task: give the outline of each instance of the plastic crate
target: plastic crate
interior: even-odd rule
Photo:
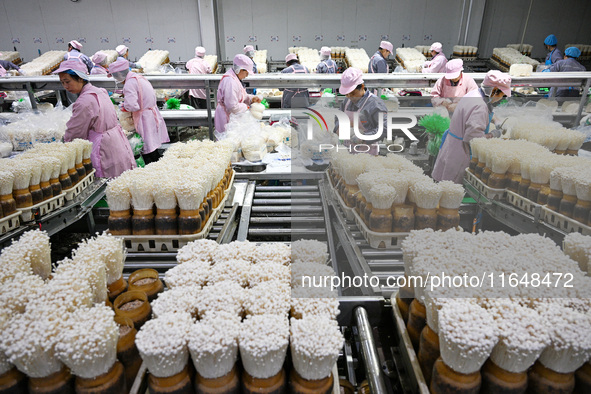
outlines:
[[[578,232],[584,235],[591,235],[591,227],[583,224],[575,220],[550,209],[545,206],[542,206],[542,220],[548,224],[558,229],[568,233],[574,232]]]
[[[125,246],[129,252],[156,252],[154,253],[176,251],[192,241],[206,238],[223,210],[228,197],[226,192],[218,207],[214,209],[203,229],[199,233],[186,235],[128,235],[122,236]]]
[[[512,191],[508,190],[506,195],[506,199],[508,203],[525,212],[533,216],[541,209],[542,205],[536,203]]]
[[[94,182],[96,169],[94,169],[75,185],[72,188],[64,190],[65,194],[65,201],[71,201],[76,197],[91,184]]]
[[[22,211],[18,210],[17,211],[8,216],[4,217],[0,219],[0,234],[4,234],[20,226],[20,218],[21,212]]]
[[[42,202],[29,207],[19,209],[23,212],[20,215],[22,222],[27,222],[33,220],[35,215],[35,211],[39,212],[38,219],[49,213],[56,210],[64,205],[65,201],[66,193],[64,192],[59,195],[51,198]]]
[[[355,209],[353,208],[348,207],[343,200],[338,191],[335,187],[332,182],[332,179],[328,175],[327,173],[327,178],[329,182],[331,192],[332,192],[335,199],[338,203],[342,210],[346,219],[353,222],[354,218],[353,213]]]
[[[430,393],[429,387],[426,382],[419,363],[417,355],[414,350],[413,346],[409,337],[408,332],[400,311],[396,302],[396,298],[398,291],[392,294],[391,299],[392,311],[395,325],[398,329],[393,331],[399,340],[399,348],[403,363],[405,364],[412,387],[411,388],[411,393],[426,394]]]
[[[377,249],[397,249],[401,248],[402,241],[411,233],[383,233],[370,230],[365,223],[355,211],[353,211],[354,220],[363,236],[372,248]]]
[[[485,197],[490,200],[495,200],[500,201],[505,199],[506,193],[506,189],[495,189],[491,188],[486,185],[479,179],[467,168],[465,172],[465,180],[476,189],[479,193]]]

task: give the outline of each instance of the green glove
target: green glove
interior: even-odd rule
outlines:
[[[265,99],[264,98],[261,102],[261,103],[266,109],[270,109],[268,108],[270,107],[268,101]]]
[[[327,88],[323,90],[323,93],[330,93],[332,94],[333,92],[331,88]]]
[[[137,166],[142,168],[145,167],[145,162],[142,156],[139,156],[139,158],[135,160],[137,161],[136,162]]]
[[[388,97],[386,95],[382,94],[381,97],[382,100],[388,100]]]

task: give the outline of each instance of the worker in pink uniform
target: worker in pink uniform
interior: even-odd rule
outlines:
[[[190,74],[211,74],[212,70],[210,66],[204,59],[206,51],[204,47],[199,46],[195,48],[195,57],[188,61],[187,60],[186,67]],[[204,89],[192,89],[189,91],[189,95],[195,107],[195,108],[206,109],[207,107],[207,98],[208,92]]]
[[[83,63],[87,68],[87,72],[90,72],[93,66],[92,62],[89,57],[81,52],[82,48],[82,44],[76,40],[73,40],[68,43],[68,52],[64,56],[64,60],[69,60],[74,59],[79,61]]]
[[[249,95],[241,82],[244,78],[253,73],[253,61],[245,55],[239,54],[233,58],[233,67],[226,72],[219,83],[217,94],[217,105],[215,113],[215,128],[218,133],[224,133],[231,114],[239,114],[247,111],[249,104],[262,101],[257,96]]]
[[[469,92],[479,87],[471,76],[463,74],[463,61],[460,59],[453,59],[446,63],[445,68],[445,75],[437,80],[431,92],[431,101],[434,107],[443,106],[447,108],[450,113],[453,113],[460,99]]]
[[[85,64],[73,59],[64,61],[54,73],[59,74],[60,82],[68,92],[79,95],[72,107],[72,115],[66,126],[64,141],[70,141],[77,138],[89,140],[93,143],[91,158],[92,163],[98,177],[116,177],[125,171],[136,167],[134,157],[129,143],[120,125],[114,108],[106,90],[92,85],[89,81]]]
[[[157,161],[161,156],[157,149],[164,143],[170,141],[165,122],[157,107],[157,101],[155,92],[149,81],[144,77],[129,70],[129,62],[124,59],[120,59],[109,65],[109,71],[118,83],[124,83],[123,89],[124,101],[122,104],[121,109],[132,113],[135,129],[142,138],[144,143],[142,156],[146,164]]]
[[[424,63],[422,71],[424,73],[441,73],[445,72],[445,67],[448,61],[443,52],[442,51],[442,45],[440,42],[436,42],[431,45],[430,49],[432,56],[432,60]]]
[[[108,71],[106,66],[107,54],[101,51],[97,51],[91,58],[91,59],[94,64],[93,68],[91,70],[90,74],[93,75],[100,75],[104,74],[104,75],[108,74]]]
[[[489,137],[500,137],[500,130],[495,129],[490,132],[493,113],[493,104],[499,102],[504,96],[511,97],[511,77],[507,74],[493,69],[487,73],[480,88],[469,92],[460,100],[452,117],[449,129],[444,134],[439,152],[432,173],[432,178],[437,181],[449,180],[461,184],[464,177],[464,173],[469,164],[470,158],[470,141],[475,138]]]

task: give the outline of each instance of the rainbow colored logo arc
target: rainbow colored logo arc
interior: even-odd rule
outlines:
[[[306,107],[306,109],[314,113],[314,114],[306,112],[303,113],[309,116],[316,121],[322,131],[329,131],[328,130],[328,126],[326,121],[322,115],[317,111],[309,107]],[[324,126],[324,130],[323,129],[323,124]]]

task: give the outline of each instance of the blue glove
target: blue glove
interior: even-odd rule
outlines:
[[[550,72],[550,70],[551,69],[547,68],[542,71],[543,72]]]

